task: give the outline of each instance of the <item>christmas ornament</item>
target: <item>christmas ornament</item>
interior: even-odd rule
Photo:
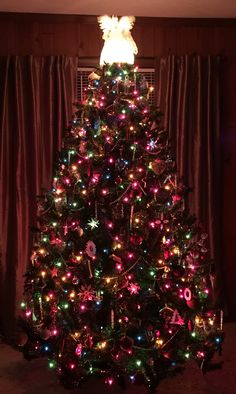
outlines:
[[[79,298],[83,301],[92,301],[96,300],[96,293],[92,287],[91,285],[82,285],[80,291],[78,294]]]
[[[127,336],[123,336],[120,340],[120,342],[119,342],[121,350],[123,350],[123,351],[128,353],[129,355],[132,351],[132,349],[134,342],[135,341],[131,338]]]
[[[155,161],[149,163],[149,168],[151,168],[154,173],[158,175],[161,175],[166,169],[166,164],[164,160],[160,159],[158,159],[154,160]]]
[[[172,320],[171,318],[170,324],[180,325],[184,325],[185,324],[184,321],[180,315],[177,309],[175,309],[173,313]]]
[[[93,241],[88,241],[86,245],[86,252],[89,257],[93,258],[96,254],[96,246]]]

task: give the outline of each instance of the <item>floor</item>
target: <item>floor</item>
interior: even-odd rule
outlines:
[[[157,394],[236,394],[236,323],[226,323],[224,329],[226,336],[222,357],[216,356],[216,360],[223,363],[222,369],[220,369],[209,372],[203,377],[201,371],[195,364],[190,362],[183,373],[169,379],[163,380],[157,390]],[[58,384],[55,374],[47,369],[47,363],[46,359],[41,359],[30,361],[25,361],[21,353],[4,344],[0,344],[0,394],[67,394],[71,391],[66,390]],[[83,394],[90,394],[96,391],[96,394],[105,394],[109,392],[115,394],[123,392],[119,387],[108,388],[98,381],[91,381],[86,383],[77,391],[73,391]],[[134,385],[125,391],[128,394],[143,394],[147,392],[145,388]]]

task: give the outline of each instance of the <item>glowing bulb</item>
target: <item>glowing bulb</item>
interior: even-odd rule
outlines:
[[[53,361],[49,361],[49,368],[52,368],[50,369],[55,368],[55,362]]]

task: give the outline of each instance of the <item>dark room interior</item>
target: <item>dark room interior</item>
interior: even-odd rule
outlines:
[[[97,19],[98,15],[134,15],[136,19],[132,31],[132,36],[138,48],[135,64],[150,76],[154,90],[151,102],[161,110],[160,127],[167,130],[172,152],[176,159],[178,179],[190,189],[186,202],[191,214],[196,215],[197,223],[203,232],[208,234],[208,257],[213,263],[209,278],[213,288],[212,305],[219,317],[225,337],[222,354],[216,353],[213,358],[215,365],[206,374],[191,360],[183,372],[160,382],[156,393],[187,394],[233,394],[236,390],[236,361],[235,357],[236,319],[236,287],[234,283],[236,275],[235,231],[236,219],[236,189],[235,185],[236,163],[236,44],[236,3],[228,1],[223,4],[211,0],[205,10],[193,0],[181,10],[181,4],[176,8],[171,0],[169,7],[165,8],[162,1],[155,5],[153,1],[130,2],[127,7],[124,2],[92,1],[67,4],[62,1],[56,6],[36,1],[30,6],[26,0],[19,6],[16,1],[0,1],[0,107],[1,135],[0,186],[1,194],[0,217],[1,234],[0,249],[0,393],[13,394],[62,393],[69,392],[58,383],[55,373],[48,370],[46,358],[25,360],[21,352],[26,340],[19,326],[19,321],[26,271],[32,256],[33,238],[32,233],[37,225],[37,198],[42,192],[51,188],[58,153],[64,146],[64,136],[72,117],[75,102],[80,101],[81,87],[88,75],[97,69],[103,44],[102,34]],[[98,393],[122,392],[116,384],[111,389],[93,378],[77,392],[94,393],[94,383]],[[144,393],[147,389],[141,385],[130,385],[126,392]]]

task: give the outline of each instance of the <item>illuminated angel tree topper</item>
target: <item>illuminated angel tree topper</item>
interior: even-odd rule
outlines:
[[[102,376],[109,386],[116,382],[123,386],[128,383],[144,383],[153,389],[163,377],[177,368],[185,361],[194,358],[204,371],[215,351],[221,349],[222,335],[222,321],[211,307],[212,291],[211,265],[209,261],[205,241],[207,236],[199,231],[185,207],[186,190],[178,180],[176,169],[167,141],[167,134],[160,127],[158,110],[147,105],[150,90],[144,78],[133,65],[113,63],[104,66],[91,75],[84,101],[77,103],[75,114],[65,136],[64,148],[60,153],[51,189],[39,198],[39,220],[30,265],[26,273],[25,286],[25,296],[22,306],[25,316],[23,323],[28,335],[22,348],[26,358],[44,354],[49,357],[49,367],[56,369],[63,384],[69,387],[77,387],[83,379],[96,375]]]
[[[130,31],[132,28],[136,17],[130,16],[125,16],[120,18],[120,20],[116,17],[110,17],[105,15],[98,18],[100,26],[103,31],[103,38],[105,42],[101,53],[100,60],[100,67],[107,63],[110,64],[118,62],[123,63],[134,64],[134,54],[138,53],[137,47],[131,35]]]

